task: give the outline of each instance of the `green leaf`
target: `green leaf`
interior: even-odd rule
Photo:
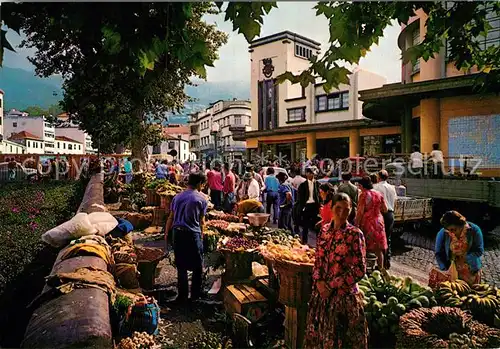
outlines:
[[[261,28],[261,25],[257,22],[253,20],[249,20],[242,23],[239,29],[239,32],[243,34],[248,42],[251,42],[255,37],[259,36]]]
[[[204,79],[206,79],[207,75],[206,69],[204,65],[200,65],[195,67],[195,71],[198,76]]]
[[[121,34],[109,27],[106,26],[102,28],[102,31],[104,39],[104,47],[110,54],[114,54],[118,53],[121,49]]]

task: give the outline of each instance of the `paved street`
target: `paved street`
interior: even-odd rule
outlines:
[[[434,238],[417,233],[404,233],[402,237],[407,244],[405,250],[395,251],[393,258],[394,263],[394,267],[400,275],[406,267],[410,273],[424,274],[426,277],[435,264],[434,249]],[[483,259],[483,281],[500,287],[500,226],[484,236],[485,252]]]

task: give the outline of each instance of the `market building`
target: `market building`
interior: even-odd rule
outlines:
[[[358,100],[359,91],[382,86],[387,80],[382,76],[357,68],[350,77],[350,85],[340,85],[338,89],[328,93],[324,91],[322,81],[303,89],[299,84],[292,85],[288,82],[276,84],[276,77],[288,71],[298,73],[309,68],[309,57],[320,52],[320,44],[313,40],[289,31],[285,31],[255,40],[249,46],[251,57],[251,92],[252,114],[251,121],[252,131],[246,133],[242,138],[246,139],[249,158],[256,154],[264,154],[294,160],[312,157],[316,154],[330,158],[342,158],[363,154],[371,148],[372,136],[382,137],[382,150],[388,152],[399,151],[399,141],[400,127],[383,122],[366,119],[362,111],[362,102]]]
[[[238,159],[242,159],[246,154],[246,144],[244,140],[240,139],[244,133],[251,130],[250,120],[251,114],[251,103],[246,100],[240,100],[234,99],[230,101],[219,101],[212,103],[210,107],[196,113],[192,114],[189,122],[190,128],[190,134],[189,138],[191,150],[195,154],[198,159],[205,160],[219,158],[225,161],[232,161]]]
[[[500,176],[500,97],[494,93],[484,92],[480,94],[475,87],[478,70],[474,68],[466,71],[459,71],[450,60],[446,45],[440,52],[426,62],[422,58],[414,65],[410,62],[402,65],[402,82],[385,85],[381,87],[360,92],[364,115],[378,122],[396,123],[402,130],[401,137],[402,153],[410,153],[413,144],[420,145],[421,153],[429,153],[434,143],[438,143],[445,157],[445,165],[459,169],[464,164],[459,158],[470,157],[468,161],[470,166],[478,165],[478,171],[483,176]],[[402,51],[419,43],[426,33],[427,15],[420,9],[415,17],[411,18],[408,25],[403,25],[398,40],[398,44]],[[492,10],[487,17],[491,26],[486,38],[480,37],[481,44],[484,48],[500,44],[500,19]]]

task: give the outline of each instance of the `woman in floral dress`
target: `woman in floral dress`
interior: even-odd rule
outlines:
[[[370,177],[363,177],[359,183],[361,188],[361,193],[358,202],[358,208],[354,224],[362,230],[366,238],[367,252],[375,254],[377,257],[377,264],[380,270],[384,270],[384,254],[388,247],[385,231],[384,220],[382,214],[388,210],[385,200],[382,194],[374,190]]]
[[[447,211],[440,220],[443,227],[438,233],[436,238],[435,253],[437,262],[441,271],[449,271],[450,275],[453,279],[457,278],[466,282],[471,285],[476,284],[481,282],[481,269],[482,265],[481,258],[484,252],[484,245],[482,231],[477,225],[467,221],[465,217],[456,211]]]
[[[363,305],[363,299],[358,290],[357,283],[364,276],[366,269],[365,240],[362,232],[356,227],[349,224],[347,220],[351,209],[351,201],[348,195],[341,193],[334,195],[332,211],[334,215],[332,223],[325,225],[317,243],[316,259],[313,271],[313,288],[308,310],[306,331],[304,347],[318,349],[367,348],[368,338],[368,330]]]

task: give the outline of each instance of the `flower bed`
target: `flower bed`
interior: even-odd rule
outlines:
[[[38,295],[44,285],[44,277],[49,273],[58,252],[43,245],[40,237],[44,232],[56,226],[71,217],[77,209],[85,188],[86,183],[80,182],[59,182],[3,185],[0,195],[0,257],[0,307],[2,311],[0,318],[0,345],[10,347],[17,346],[22,338],[24,330],[30,315],[25,309],[28,304]]]

